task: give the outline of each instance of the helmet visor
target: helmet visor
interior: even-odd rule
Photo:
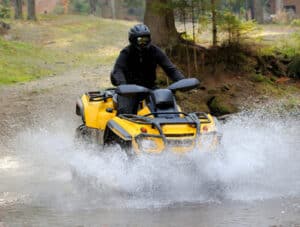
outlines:
[[[141,47],[146,47],[151,41],[150,37],[148,36],[140,36],[142,37],[137,37],[137,45]]]

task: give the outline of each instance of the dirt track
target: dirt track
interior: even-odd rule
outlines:
[[[0,87],[0,114],[1,120],[0,125],[1,129],[0,134],[0,145],[1,151],[9,150],[9,141],[19,131],[29,126],[31,127],[44,126],[53,122],[53,120],[58,119],[65,120],[66,124],[75,123],[78,119],[75,114],[75,104],[76,100],[80,95],[88,90],[96,90],[102,87],[110,86],[109,78],[110,68],[112,66],[99,66],[96,68],[83,68],[71,71],[64,74],[45,78],[27,83],[14,85],[6,87]]]

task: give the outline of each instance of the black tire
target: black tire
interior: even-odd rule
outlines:
[[[89,142],[93,141],[91,139],[91,132],[88,127],[84,124],[81,125],[76,128],[75,134],[75,138],[78,142],[78,140],[84,142]]]
[[[132,156],[133,155],[132,148],[132,142],[130,141],[125,141],[109,129],[107,129],[104,136],[104,146],[110,146],[119,145],[122,151],[125,151],[128,156]]]

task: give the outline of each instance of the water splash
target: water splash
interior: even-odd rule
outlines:
[[[96,146],[74,143],[72,127],[64,128],[63,121],[58,121],[48,129],[29,129],[19,134],[14,143],[14,151],[10,157],[0,161],[7,163],[8,159],[15,165],[10,171],[0,168],[1,181],[6,183],[0,186],[1,191],[12,191],[21,194],[24,202],[37,205],[44,204],[58,207],[63,204],[65,209],[73,209],[78,206],[87,208],[94,207],[129,207],[140,208],[168,206],[179,203],[190,203],[219,202],[225,199],[243,201],[262,200],[272,198],[295,196],[300,196],[300,165],[300,120],[297,112],[291,115],[284,112],[270,114],[269,109],[260,109],[252,112],[243,112],[227,120],[222,126],[224,135],[222,141],[223,148],[220,152],[212,153],[194,151],[184,156],[179,156],[169,153],[157,156],[143,155],[131,160],[117,146],[104,151]],[[14,176],[14,180],[9,179]]]

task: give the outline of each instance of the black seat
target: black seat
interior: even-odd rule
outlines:
[[[157,113],[161,112],[165,113],[178,112],[177,104],[176,103],[173,93],[168,89],[157,89],[153,91],[152,91],[149,98],[150,98],[150,102],[149,104],[151,112],[155,112]],[[166,117],[169,115],[162,114],[158,116],[164,117],[163,116],[165,115]],[[174,117],[174,115],[171,116]]]

